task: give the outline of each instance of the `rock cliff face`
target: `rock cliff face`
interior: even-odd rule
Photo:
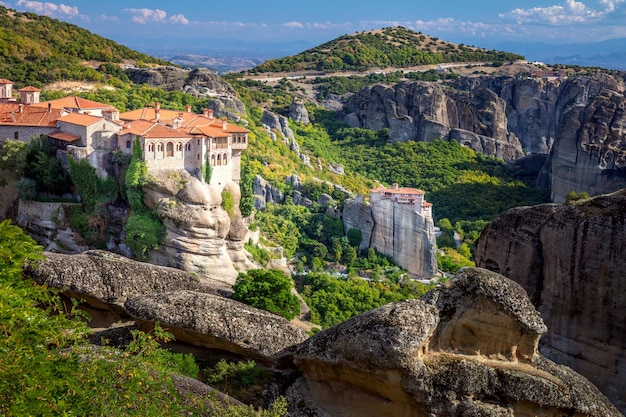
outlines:
[[[565,415],[588,416],[620,416],[618,412],[589,381],[567,368],[548,361],[538,353],[537,344],[546,327],[520,286],[495,273],[477,268],[468,268],[461,271],[441,288],[429,293],[422,299],[390,304],[356,317],[332,328],[318,333],[296,347],[293,361],[302,375],[287,391],[292,410],[290,416],[444,416],[550,416]]]
[[[622,411],[626,413],[626,321],[625,316],[626,288],[626,190],[609,195],[598,197],[572,205],[544,205],[509,210],[485,228],[476,244],[476,264],[496,271],[521,284],[528,292],[534,304],[542,314],[552,332],[542,340],[542,351],[548,358],[567,365],[591,379]]]
[[[580,103],[574,103],[563,116],[560,128],[557,133],[554,145],[545,167],[550,187],[552,201],[563,202],[570,191],[587,191],[591,196],[615,191],[626,186],[626,100],[623,95],[624,89],[614,90],[598,87],[598,91],[589,91],[591,86],[579,86],[591,98]]]
[[[403,82],[391,87],[379,85],[363,89],[352,96],[345,107],[345,120],[349,125],[374,129],[389,128],[390,141],[416,140],[430,141],[436,138],[454,139],[480,153],[496,156],[506,161],[518,160],[524,153],[550,154],[540,184],[551,189],[553,201],[562,202],[569,191],[585,191],[593,195],[611,192],[626,186],[626,124],[624,75],[611,75],[600,73],[590,76],[579,76],[556,80],[502,76],[464,77],[454,81],[448,89],[439,83]]]
[[[150,254],[150,261],[158,265],[174,267],[206,277],[234,284],[239,270],[248,270],[256,266],[246,255],[243,245],[247,231],[238,208],[240,196],[239,186],[235,183],[226,184],[225,190],[232,193],[235,205],[234,213],[229,214],[221,207],[222,199],[220,192],[185,171],[162,171],[152,174],[150,183],[144,187],[144,201],[148,207],[156,210],[159,217],[166,226],[167,234],[161,247]]]
[[[383,200],[374,205],[368,206],[360,199],[347,200],[344,208],[343,217],[345,233],[352,228],[360,229],[362,237],[361,249],[371,247],[375,248],[382,253],[392,257],[398,264],[412,274],[430,278],[437,274],[436,243],[432,218],[423,216],[414,211],[393,203],[389,200]]]
[[[496,156],[506,161],[514,160],[523,156],[522,147],[516,136],[507,130],[506,103],[491,90],[478,88],[468,91],[444,89],[441,84],[416,82],[401,82],[392,87],[378,85],[364,89],[352,96],[347,103],[345,121],[351,125],[377,130],[388,127],[390,141],[431,141],[438,138],[450,138],[455,139],[481,153]]]

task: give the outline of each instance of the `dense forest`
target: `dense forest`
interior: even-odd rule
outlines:
[[[86,65],[84,61],[92,61],[100,63],[115,63],[132,62],[139,65],[148,64],[157,64],[166,65],[166,62],[135,51],[115,42],[96,35],[75,25],[32,13],[21,13],[0,5],[0,73],[2,77],[12,81],[21,88],[29,85],[40,87],[48,83],[59,80],[105,81],[107,77],[94,68]]]
[[[523,59],[520,55],[504,52],[454,44],[400,27],[392,27],[376,31],[362,32],[343,36],[293,56],[268,61],[254,68],[251,72],[294,72],[306,70],[331,71],[364,71],[374,68],[383,68],[392,67],[399,68],[447,62],[470,62],[511,61]]]

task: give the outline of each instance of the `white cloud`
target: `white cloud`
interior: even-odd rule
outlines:
[[[103,15],[98,16],[97,20],[99,21],[106,22],[120,22],[119,17],[115,16],[106,15],[102,14]]]
[[[164,11],[159,9],[149,9],[145,8],[139,9],[130,8],[128,9],[124,9],[121,11],[129,13],[133,15],[132,21],[139,24],[156,23],[164,22],[168,14]]]
[[[167,12],[159,9],[151,9],[143,8],[139,9],[133,8],[126,8],[121,11],[132,15],[131,21],[142,25],[150,23],[164,23],[181,24],[186,25],[190,23],[188,19],[182,14],[177,14],[167,17]]]
[[[171,16],[169,19],[170,22],[174,24],[181,24],[185,25],[189,24],[189,20],[182,14],[178,14]]]
[[[65,5],[66,4],[58,4],[46,2],[19,0],[17,6],[39,14],[54,17],[74,17],[79,15],[78,7]]]
[[[304,26],[304,24],[300,22],[294,21],[290,22],[287,22],[283,24],[285,27],[298,28],[303,28]]]
[[[518,8],[499,16],[502,18],[511,18],[520,24],[529,23],[545,23],[555,25],[562,25],[591,22],[594,22],[605,17],[616,10],[616,6],[624,2],[624,0],[598,0],[603,7],[599,10],[588,7],[585,3],[574,0],[568,0],[564,3],[546,7],[538,7],[527,9]]]

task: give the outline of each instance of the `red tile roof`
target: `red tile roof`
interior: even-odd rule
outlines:
[[[4,85],[5,84],[13,84],[13,82],[6,79],[0,79],[0,84]]]
[[[393,188],[377,187],[379,188],[372,189],[371,192],[382,192],[394,194],[422,195],[426,193],[422,190],[414,188],[403,187],[399,188]]]
[[[79,136],[63,132],[52,132],[47,135],[48,137],[60,140],[65,142],[69,142],[70,143],[81,139],[81,137]]]
[[[63,108],[82,110],[80,111],[97,110],[103,110],[114,109],[114,107],[107,104],[97,102],[89,100],[74,96],[69,96],[63,98],[32,104],[32,106],[41,107],[48,107],[48,104],[50,104],[52,108],[59,109],[65,109]]]
[[[171,126],[175,118],[182,118],[181,123],[181,128],[186,130],[188,133],[208,135],[214,137],[223,137],[230,133],[249,133],[249,130],[233,124],[226,124],[226,129],[223,128],[223,123],[221,119],[206,116],[189,112],[177,111],[178,110],[159,109],[159,119],[156,118],[156,109],[152,107],[147,107],[123,113],[119,116],[121,120],[132,121],[142,120],[153,122],[159,122]],[[201,129],[195,129],[198,127],[204,127]],[[212,129],[204,129],[208,127]]]
[[[174,129],[158,123],[142,120],[139,120],[131,122],[125,123],[123,129],[118,135],[132,134],[147,138],[151,138],[155,139],[162,138],[191,138],[192,136],[180,130]]]
[[[90,126],[100,121],[104,120],[103,118],[84,114],[76,113],[69,113],[58,120],[61,122],[63,122],[86,127],[86,126]]]
[[[42,127],[56,127],[56,120],[62,117],[63,111],[59,109],[51,109],[49,112],[47,108],[36,107],[15,103],[0,103],[0,125],[4,125]]]
[[[41,90],[35,87],[31,86],[28,86],[18,90],[21,92],[40,92]]]

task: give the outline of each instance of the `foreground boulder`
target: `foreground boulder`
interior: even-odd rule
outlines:
[[[534,304],[545,319],[551,331],[542,341],[541,348],[546,357],[570,367],[587,377],[607,395],[622,412],[626,412],[626,309],[626,189],[615,193],[567,205],[550,204],[509,210],[485,228],[476,244],[476,261],[478,265],[500,273],[522,285],[528,292]]]
[[[547,330],[542,320],[519,285],[495,273],[477,267],[463,270],[441,288],[429,293],[422,299],[390,304],[363,314],[315,335],[297,347],[293,360],[301,375],[287,391],[292,416],[514,416],[556,416],[565,415],[588,416],[620,416],[618,412],[591,383],[568,368],[554,364],[540,355],[537,349],[539,338]]]
[[[157,266],[132,260],[109,252],[98,250],[90,250],[77,255],[69,255],[53,253],[45,253],[45,259],[36,267],[28,266],[25,271],[26,275],[32,278],[38,283],[61,289],[66,296],[85,300],[91,306],[102,309],[122,312],[127,298],[142,295],[183,289],[214,293],[228,293],[228,287],[223,283],[206,279],[202,280],[178,269]]]
[[[175,340],[197,346],[230,352],[244,357],[269,363],[271,357],[278,354],[283,350],[306,340],[308,336],[304,331],[293,326],[284,318],[230,299],[209,294],[190,291],[178,291],[159,294],[147,295],[130,299],[125,304],[126,310],[135,320],[141,330],[152,330],[154,323],[158,322],[175,336]]]

